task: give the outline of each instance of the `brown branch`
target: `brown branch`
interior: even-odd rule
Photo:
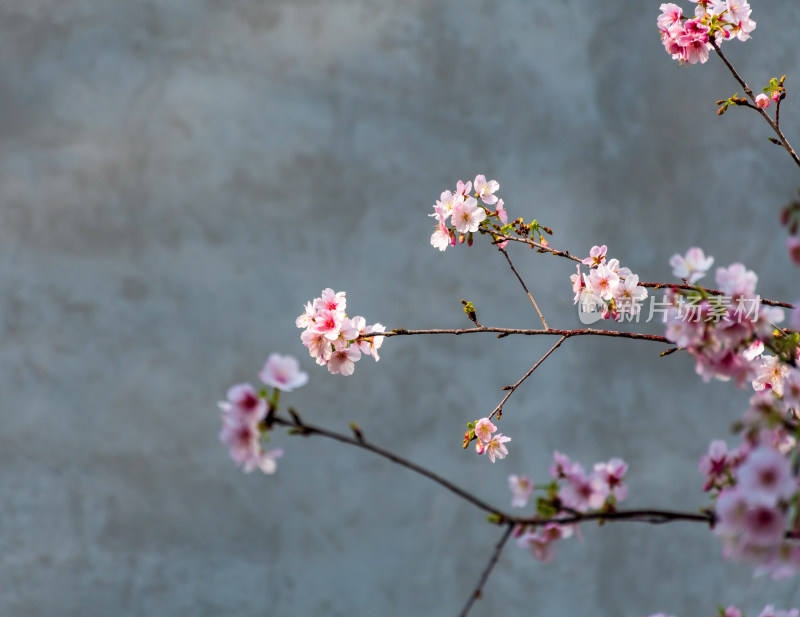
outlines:
[[[528,526],[543,526],[550,523],[569,524],[593,520],[604,521],[627,521],[642,522],[652,524],[661,524],[678,521],[701,522],[713,526],[715,519],[714,513],[705,511],[698,513],[683,512],[653,509],[639,509],[608,512],[594,512],[582,513],[572,510],[568,516],[556,516],[548,519],[532,518],[525,519],[518,517],[512,520],[517,524]]]
[[[547,353],[534,364],[529,371],[514,384],[503,389],[508,390],[506,395],[488,417],[490,419],[497,414],[498,419],[501,417],[504,404],[514,392],[542,363],[547,357],[559,347],[566,340],[567,336],[562,336],[550,349]]]
[[[780,129],[776,121],[773,121],[763,108],[758,107],[757,110],[768,123],[778,137],[781,144],[791,157],[797,166],[800,167],[800,158]],[[753,91],[738,73],[722,52],[713,37],[709,37],[709,41],[718,55],[735,78],[744,89],[746,93],[755,104],[755,95]]]
[[[498,247],[498,249],[504,256],[513,272],[522,286],[538,315],[545,329],[549,329],[545,319],[535,300],[534,299],[521,276],[516,269],[511,260],[506,250]]]
[[[692,291],[697,291],[702,290],[710,295],[721,296],[726,295],[725,292],[714,289],[700,287],[695,285],[685,284],[659,283],[654,283],[640,282],[639,285],[643,287],[655,289],[670,288]],[[792,304],[784,302],[760,298],[760,303],[764,305],[780,307],[791,309],[796,308]]]
[[[513,524],[507,524],[507,527],[501,538],[497,544],[476,586],[471,593],[465,606],[458,617],[466,617],[476,600],[482,598],[482,590],[499,558],[502,551],[511,535],[513,528]]]
[[[276,416],[272,420],[274,424],[290,427],[298,434],[305,435],[318,435],[367,450],[430,479],[466,501],[491,514],[502,515],[497,509],[485,502],[475,497],[469,492],[453,484],[439,475],[408,460],[390,451],[367,442],[362,433],[359,439],[301,422],[296,412],[292,421]]]
[[[643,509],[626,511],[581,513],[573,510],[568,511],[568,516],[556,516],[546,519],[521,517],[509,514],[477,498],[468,491],[457,486],[437,474],[390,451],[367,442],[362,435],[359,439],[306,423],[300,419],[298,413],[294,412],[292,421],[276,415],[271,419],[273,424],[289,427],[294,433],[307,436],[318,435],[370,451],[429,479],[442,486],[454,494],[482,510],[491,514],[495,523],[531,526],[542,526],[550,523],[569,524],[592,520],[613,521],[635,521],[657,524],[677,521],[703,522],[713,526],[714,518],[711,512],[693,513],[653,509]]]
[[[580,263],[582,263],[581,259],[570,254],[569,251],[560,251],[540,243],[534,241],[528,238],[523,238],[491,232],[494,237],[494,243],[501,242],[505,240],[522,243],[549,253]]]
[[[635,339],[671,344],[669,340],[662,336],[620,331],[606,330],[599,330],[590,328],[577,330],[551,329],[519,329],[482,326],[484,327],[457,329],[426,329],[422,330],[394,329],[389,332],[379,334],[386,337],[414,335],[449,334],[458,335],[477,333],[496,333],[501,338],[512,335],[534,336],[538,335],[561,336],[565,338],[588,335]],[[369,338],[377,334],[370,334]]]

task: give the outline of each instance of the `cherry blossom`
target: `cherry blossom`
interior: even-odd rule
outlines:
[[[278,389],[285,392],[289,392],[306,384],[308,380],[308,374],[300,370],[297,359],[289,355],[283,356],[273,352],[266,361],[262,370],[259,374],[260,379],[267,385]]]
[[[528,504],[531,495],[534,489],[534,485],[530,478],[524,476],[512,475],[508,477],[509,487],[512,493],[512,497],[511,506],[517,508],[523,508]]]
[[[492,440],[492,435],[498,428],[487,418],[482,418],[475,423],[475,434],[483,443],[488,443]]]
[[[713,263],[714,257],[706,257],[702,249],[697,247],[691,247],[684,256],[677,254],[673,255],[669,262],[673,269],[673,274],[677,277],[686,281],[691,284],[695,282],[704,276]]]
[[[484,204],[491,205],[497,203],[498,199],[494,194],[498,189],[500,185],[497,181],[493,180],[487,182],[485,176],[481,174],[476,177],[473,184],[476,195],[482,200]]]
[[[318,365],[326,366],[331,374],[353,375],[355,363],[364,355],[371,355],[375,361],[379,360],[378,350],[382,345],[384,337],[379,335],[386,330],[380,323],[368,325],[363,317],[359,316],[349,318],[346,313],[346,293],[327,288],[321,292],[321,296],[306,304],[305,312],[296,319],[296,326],[305,329],[300,338],[302,343],[307,349]],[[271,378],[275,380],[274,374]]]
[[[508,449],[504,444],[512,440],[510,437],[505,436],[497,432],[485,446],[486,453],[493,464],[496,459],[502,459],[506,457],[508,453]]]
[[[762,93],[755,96],[755,103],[759,108],[764,109],[768,108],[771,103],[771,99],[766,94]]]

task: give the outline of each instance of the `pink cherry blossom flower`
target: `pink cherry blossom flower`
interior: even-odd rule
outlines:
[[[746,269],[744,265],[740,263],[735,263],[727,268],[718,268],[716,272],[716,281],[719,288],[726,295],[732,297],[746,296],[747,297],[754,295],[758,279],[757,275],[753,272]]]
[[[750,545],[773,548],[780,544],[785,532],[787,521],[785,513],[777,507],[761,503],[757,503],[748,507],[745,515],[741,539],[744,546]]]
[[[621,459],[617,458],[613,458],[605,463],[598,463],[594,465],[594,472],[605,485],[605,492],[611,495],[618,502],[624,501],[628,495],[628,488],[622,482],[624,476],[629,466]]]
[[[333,350],[327,364],[328,370],[331,374],[341,374],[345,376],[353,375],[354,369],[354,365],[360,358],[362,354],[356,345],[351,345],[346,347],[340,347]]]
[[[316,312],[311,302],[307,302],[306,304],[304,313],[298,316],[295,323],[298,328],[308,328],[313,322]]]
[[[344,319],[344,313],[338,311],[326,310],[322,310],[318,312],[313,324],[313,329],[317,332],[323,334],[328,340],[333,341],[339,338],[341,326]]]
[[[608,495],[608,487],[600,476],[594,473],[588,476],[581,473],[574,473],[567,478],[568,483],[559,490],[559,497],[566,507],[582,512],[590,510],[596,510],[602,508]]]
[[[746,497],[750,501],[759,500],[771,506],[781,499],[788,499],[794,495],[798,488],[797,480],[792,474],[789,460],[774,450],[764,447],[760,447],[749,454],[746,460],[738,470],[737,476],[738,488]]]
[[[314,300],[314,308],[318,311],[331,311],[344,313],[346,309],[346,292],[334,292],[331,288],[327,288],[321,291],[321,297]]]
[[[233,385],[227,392],[227,400],[218,404],[221,409],[237,420],[255,426],[266,416],[267,410],[267,403],[263,398],[259,397],[253,386],[247,383]]]
[[[534,558],[544,563],[548,563],[554,560],[556,555],[554,545],[557,540],[570,537],[573,533],[572,526],[550,522],[535,531],[527,531],[517,540],[517,544],[522,548],[529,548]]]
[[[630,274],[625,277],[614,291],[614,299],[619,309],[627,312],[632,315],[636,315],[640,310],[641,304],[648,296],[648,292],[646,288],[639,285],[639,276],[635,274]]]
[[[508,221],[508,214],[504,206],[504,202],[501,198],[497,202],[495,207],[497,215],[501,221],[502,225],[506,225]]]
[[[730,461],[728,457],[727,445],[724,441],[716,440],[711,442],[708,453],[701,458],[699,465],[699,469],[706,477],[706,482],[703,489],[707,491],[714,486],[720,486],[730,468]]]
[[[475,434],[483,443],[489,443],[492,439],[492,435],[498,428],[487,418],[482,418],[475,423]]]
[[[572,282],[572,289],[574,294],[574,304],[576,304],[580,298],[584,287],[584,283],[582,275],[580,269],[580,264],[576,265],[577,270],[576,274],[571,275],[570,279]]]
[[[221,442],[228,447],[230,456],[237,464],[241,466],[244,472],[249,473],[257,468],[267,475],[275,472],[277,467],[275,460],[284,454],[282,450],[278,449],[264,451],[260,442],[260,437],[257,426],[246,422],[242,422],[227,414],[223,414],[223,425],[220,435]]]
[[[607,252],[607,245],[598,246],[596,245],[590,249],[590,255],[580,262],[591,267],[596,267],[605,263]]]
[[[486,217],[486,212],[482,207],[478,206],[476,199],[471,197],[453,207],[452,222],[458,232],[464,234],[478,231],[479,225]]]
[[[582,467],[578,462],[573,462],[565,455],[555,450],[553,455],[554,463],[550,468],[549,473],[555,479],[559,479],[568,478],[579,473],[581,476],[584,472]]]
[[[728,606],[725,610],[722,617],[742,617],[742,613],[737,607],[733,606]]]
[[[766,357],[762,357],[760,366],[756,377],[752,382],[753,390],[760,391],[769,386],[778,396],[783,396],[783,382],[789,371],[789,367],[781,361],[780,357],[776,356],[770,356]]]
[[[691,247],[684,256],[677,254],[673,255],[669,262],[673,269],[673,274],[680,279],[684,279],[691,284],[702,278],[713,264],[714,258],[710,256],[706,257],[702,249],[697,247]]]
[[[267,385],[278,389],[285,392],[289,392],[306,384],[308,380],[308,374],[300,370],[297,359],[289,355],[283,356],[273,352],[266,361],[262,370],[259,374],[260,379]]]
[[[510,437],[505,436],[498,432],[486,445],[486,452],[493,464],[496,459],[504,459],[508,454],[508,449],[504,444],[510,441]]]
[[[443,252],[449,246],[451,241],[449,228],[443,223],[439,222],[430,239],[430,243],[433,247],[438,249]]]
[[[620,280],[618,274],[613,271],[607,264],[603,264],[592,270],[589,276],[587,287],[591,287],[594,294],[605,300],[611,300],[615,290]]]
[[[512,495],[511,507],[523,508],[528,504],[531,495],[534,489],[534,485],[530,478],[524,476],[512,475],[508,476],[508,482]]]
[[[461,195],[465,197],[471,192],[472,187],[472,183],[473,182],[469,181],[465,183],[463,181],[459,180],[457,184],[456,193]]]
[[[474,186],[474,190],[478,197],[482,200],[484,204],[491,205],[497,203],[498,199],[494,194],[499,188],[499,183],[494,180],[486,181],[485,175],[479,175],[475,177]]]
[[[762,93],[755,97],[755,103],[759,108],[764,109],[768,108],[770,106],[771,102],[770,98],[766,94]]]
[[[324,333],[318,332],[311,329],[304,331],[301,335],[301,341],[304,346],[308,348],[310,356],[316,359],[317,365],[325,365],[330,357],[332,352],[332,345],[330,340],[326,337]]]
[[[657,23],[659,30],[667,30],[673,26],[682,23],[682,9],[678,6],[672,3],[664,3],[666,4],[661,4],[660,9],[662,13],[658,18]]]

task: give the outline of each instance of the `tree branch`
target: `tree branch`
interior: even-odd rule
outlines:
[[[589,335],[653,341],[668,344],[673,344],[663,336],[610,330],[599,330],[590,328],[577,330],[549,329],[519,329],[481,326],[473,328],[453,329],[428,329],[420,330],[394,329],[389,332],[365,335],[362,339],[378,335],[387,337],[398,336],[444,334],[460,335],[478,333],[496,333],[500,339],[512,335],[534,336],[538,335],[559,336],[566,338]]]
[[[506,259],[511,269],[522,286],[538,315],[542,323],[543,327],[547,330],[549,328],[543,315],[536,302],[532,296],[520,274],[518,272],[512,262],[506,250],[498,247],[498,249]]]
[[[781,144],[791,157],[797,166],[800,167],[800,158],[780,129],[776,121],[773,121],[764,109],[756,106],[757,110],[768,123],[778,137]],[[713,37],[709,37],[709,41],[717,54],[721,59],[737,81],[738,81],[752,101],[755,103],[755,95],[753,91],[738,73],[721,50]]]
[[[513,528],[513,524],[507,524],[506,529],[494,550],[477,584],[471,593],[465,606],[458,617],[466,617],[476,600],[482,598],[482,590],[499,558],[502,551],[511,535]]]
[[[542,363],[547,357],[559,347],[566,340],[567,336],[562,336],[550,349],[547,353],[534,364],[529,371],[514,384],[503,389],[508,390],[506,395],[488,417],[490,419],[497,414],[498,420],[501,416],[503,407],[507,400],[514,392]]]

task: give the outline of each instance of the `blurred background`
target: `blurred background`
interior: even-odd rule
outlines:
[[[441,253],[430,246],[432,205],[442,191],[481,172],[499,181],[508,212],[554,228],[553,245],[583,256],[597,243],[647,281],[670,280],[669,256],[700,245],[723,266],[739,260],[760,274],[760,294],[790,301],[800,296],[777,215],[800,186],[800,175],[785,152],[767,142],[768,126],[750,110],[734,109],[718,119],[714,102],[742,91],[715,57],[705,66],[679,67],[662,49],[656,27],[659,3],[516,0],[0,0],[0,226],[2,430],[0,434],[0,614],[15,616],[457,615],[501,533],[480,511],[421,477],[352,447],[275,432],[272,443],[286,450],[275,476],[240,473],[219,441],[219,401],[233,382],[254,381],[269,352],[295,354],[310,377],[309,386],[284,398],[309,421],[343,432],[355,420],[367,436],[507,509],[509,473],[544,481],[555,448],[586,465],[618,455],[628,461],[629,506],[695,510],[706,504],[697,463],[712,439],[722,437],[747,406],[748,393],[725,383],[702,384],[686,354],[660,358],[661,344],[572,338],[529,379],[506,406],[500,430],[513,437],[508,458],[495,464],[460,447],[466,423],[486,415],[554,340],[473,336],[387,339],[380,363],[362,359],[352,377],[331,376],[308,357],[293,320],[324,287],[347,291],[348,311],[392,328],[468,327],[459,299],[472,300],[484,325],[536,327],[538,319],[502,257],[483,240]],[[720,543],[702,526],[682,523],[656,527],[631,523],[583,527],[583,540],[562,541],[555,564],[543,565],[510,543],[472,615],[700,616],[735,602],[753,617],[769,602],[783,608],[800,603],[798,582],[753,580],[750,567],[722,561]],[[754,39],[726,43],[724,51],[756,90],[787,72],[782,124],[789,139],[800,143],[798,2],[753,3]],[[553,327],[579,328],[569,280],[575,265],[512,245],[511,255]],[[620,327],[660,332],[653,323]]]

